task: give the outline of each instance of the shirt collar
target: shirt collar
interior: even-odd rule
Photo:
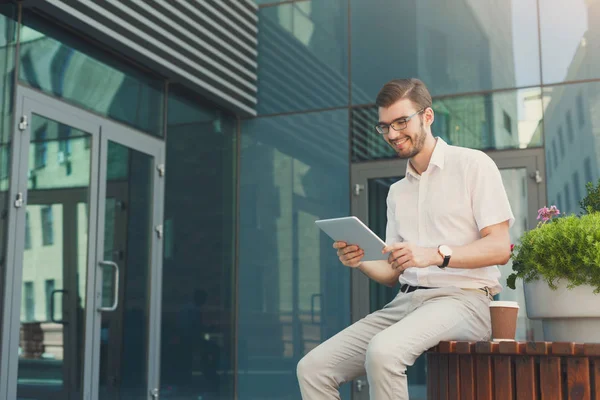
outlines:
[[[440,137],[436,137],[436,145],[432,154],[429,165],[435,165],[439,168],[443,170],[445,162],[445,155],[448,144]],[[407,178],[409,176],[418,180],[420,179],[420,176],[414,168],[409,160],[407,164],[406,174]]]

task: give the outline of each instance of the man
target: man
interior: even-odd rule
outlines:
[[[491,332],[489,302],[492,296],[501,290],[498,265],[506,264],[510,256],[509,228],[514,219],[497,165],[481,151],[447,145],[441,138],[434,138],[431,129],[434,119],[431,96],[423,83],[415,78],[389,81],[378,94],[379,120],[376,130],[401,158],[409,159],[405,178],[391,185],[387,199],[386,247],[381,252],[390,254],[387,261],[362,262],[363,250],[354,245],[341,242],[333,243],[340,260],[345,266],[358,269],[375,281],[390,286],[400,283],[400,292],[389,304],[352,325],[315,348],[299,362],[297,370],[302,397],[306,400],[340,399],[338,386],[366,373],[368,378],[370,398],[374,400],[408,399],[406,370],[423,352],[446,340],[480,341],[489,339]]]

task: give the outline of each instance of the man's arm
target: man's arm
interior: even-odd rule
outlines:
[[[379,283],[387,286],[392,287],[397,283],[402,271],[398,269],[393,269],[387,261],[382,260],[380,261],[365,261],[360,263],[358,267],[366,276],[375,281]]]
[[[448,267],[453,268],[471,269],[496,265],[504,265],[510,260],[510,247],[509,224],[507,221],[484,228],[480,231],[482,238],[466,245],[457,247],[451,247],[452,253]],[[441,265],[443,261],[443,257],[434,248],[437,263],[434,265]]]
[[[462,246],[452,247],[452,256],[447,268],[471,269],[506,264],[510,258],[509,222],[505,221],[485,228],[480,231],[481,238],[469,244]],[[392,288],[398,281],[399,277],[406,268],[413,267],[426,267],[443,264],[443,258],[435,248],[418,248],[410,243],[400,242],[386,248],[384,252],[396,248],[400,248],[390,255],[389,263],[385,261],[374,261],[362,262],[357,266],[367,277]],[[404,261],[400,266],[397,260]]]
[[[509,220],[483,228],[480,232],[481,238],[467,245],[452,247],[452,256],[447,268],[471,269],[497,265],[505,265],[510,258]],[[389,259],[392,269],[402,271],[411,267],[428,267],[434,265],[439,265],[443,264],[443,258],[435,248],[418,247],[411,243],[404,242],[385,247],[383,252],[391,252]]]
[[[353,268],[357,268],[370,278],[380,283],[388,286],[392,286],[396,283],[401,272],[393,269],[388,262],[384,260],[376,261],[361,261],[364,255],[364,251],[356,245],[348,245],[347,243],[338,241],[333,244],[333,246],[337,251],[338,256],[343,265]]]

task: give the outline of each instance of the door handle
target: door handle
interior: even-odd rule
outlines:
[[[52,322],[65,325],[68,323],[63,319],[64,320],[56,320],[54,317],[55,304],[54,297],[56,293],[62,293],[64,297],[68,292],[66,290],[62,289],[52,290],[50,297],[50,318]]]
[[[361,184],[355,184],[354,187],[354,194],[355,196],[359,196],[361,192],[365,189],[365,185]]]
[[[543,179],[541,175],[539,170],[535,170],[537,171],[531,173],[530,176],[535,182],[539,184],[539,183],[543,182]]]
[[[119,300],[119,273],[120,271],[118,266],[115,262],[109,261],[100,261],[99,264],[101,266],[111,266],[114,270],[114,297],[112,306],[108,307],[98,307],[98,311],[105,312],[110,312],[115,311],[118,306]]]

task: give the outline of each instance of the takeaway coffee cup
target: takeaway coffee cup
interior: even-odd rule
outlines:
[[[490,304],[490,309],[492,329],[492,341],[514,341],[516,332],[517,318],[519,307],[518,303],[513,301],[492,301]]]

